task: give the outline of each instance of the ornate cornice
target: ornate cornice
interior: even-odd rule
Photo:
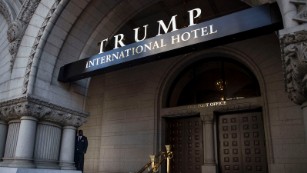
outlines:
[[[0,103],[0,120],[10,121],[11,120],[18,119],[24,116],[31,116],[36,118],[42,121],[49,121],[61,125],[68,125],[78,127],[85,123],[87,118],[88,114],[79,112],[46,102],[36,98],[30,97],[23,97],[11,100]]]
[[[284,72],[285,84],[286,84],[285,88],[289,95],[289,98],[295,103],[300,105],[307,100],[307,43],[307,31],[305,30],[300,31],[283,35],[280,39],[280,43],[281,49]]]

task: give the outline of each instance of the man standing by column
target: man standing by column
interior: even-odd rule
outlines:
[[[87,137],[84,136],[82,130],[79,130],[77,136],[76,135],[75,148],[75,162],[76,168],[77,170],[81,170],[83,173],[84,159],[84,155],[86,152],[88,146],[88,142]]]

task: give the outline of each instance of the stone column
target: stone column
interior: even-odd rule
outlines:
[[[7,123],[4,121],[0,120],[0,162],[1,162],[4,155],[4,149],[6,140],[7,132]]]
[[[202,168],[202,172],[205,173],[216,173],[215,153],[214,142],[213,120],[213,113],[207,114],[209,113],[206,113],[201,116],[203,121],[203,129],[204,147],[204,164]]]
[[[76,128],[72,126],[65,126],[63,129],[61,145],[60,156],[60,165],[61,169],[69,169],[73,170],[76,169],[74,163],[74,149],[76,133]]]
[[[11,120],[13,121],[9,121],[9,123],[6,142],[5,145],[5,150],[4,154],[3,161],[1,164],[1,166],[7,166],[13,161],[15,153],[18,137],[19,130],[20,128],[20,120]]]
[[[53,123],[47,122],[39,122],[37,128],[36,139],[34,155],[34,161],[37,168],[38,168],[59,169],[58,162],[60,146],[61,136],[61,128],[60,126]]]
[[[9,169],[13,170],[17,169],[29,171],[38,168],[60,169],[75,169],[74,162],[74,147],[76,127],[81,126],[86,120],[87,114],[85,113],[79,112],[46,102],[30,96],[23,97],[11,100],[1,103],[0,108],[0,115],[1,121],[4,117],[9,124],[6,140],[3,162],[0,163],[0,172]],[[2,124],[0,124],[0,134],[5,132],[1,130]],[[62,129],[64,125],[64,129],[62,133]],[[36,168],[34,169],[27,169],[29,168]],[[3,167],[9,167],[1,169]]]
[[[307,99],[306,97],[307,75],[306,71],[307,67],[306,57],[307,58],[306,52],[307,46],[307,32],[305,29],[306,25],[301,25],[302,27],[291,28],[293,30],[284,30],[282,33],[280,30],[280,39],[282,54],[282,58],[285,76],[286,90],[288,93],[289,97],[292,101],[298,105],[301,105],[302,110],[303,114],[305,133],[305,138],[307,142]]]
[[[19,130],[17,144],[13,162],[7,166],[11,167],[15,167],[30,168],[35,167],[33,163],[33,156],[35,140],[36,129],[37,123],[37,119],[33,117],[28,116],[25,116],[21,117],[20,129]]]
[[[307,102],[306,102],[302,105],[301,109],[302,107],[303,115],[304,126],[305,136],[305,141],[307,144]]]

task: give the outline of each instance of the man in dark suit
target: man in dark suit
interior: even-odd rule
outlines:
[[[88,142],[87,137],[84,136],[82,130],[79,130],[77,136],[76,135],[75,146],[75,158],[74,156],[76,168],[77,170],[81,170],[83,173],[84,159],[84,155],[86,152],[88,146]]]

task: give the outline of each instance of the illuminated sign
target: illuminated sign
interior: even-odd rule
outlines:
[[[169,37],[164,35],[160,37],[155,37],[154,39],[150,39],[126,46],[119,49],[117,48],[107,52],[98,54],[92,58],[88,59],[85,66],[86,69],[89,69],[113,63],[117,64],[117,63],[126,61],[134,59],[140,56],[149,56],[149,55],[168,50],[171,46],[172,48],[177,47],[183,47],[184,43],[189,41],[196,42],[193,40],[203,40],[210,36],[218,33],[218,30],[212,24],[207,26],[202,26],[198,28],[192,29],[188,28],[188,30],[184,32],[180,33],[175,32],[177,34],[170,33]]]
[[[176,19],[177,15],[172,16],[170,21],[167,26],[162,20],[158,21],[157,37],[146,39],[148,24],[142,27],[145,33],[143,38],[138,38],[140,28],[134,28],[135,42],[126,46],[123,40],[125,35],[119,34],[114,36],[115,44],[112,50],[104,52],[103,48],[109,39],[102,40],[100,46],[100,52],[96,55],[62,66],[57,80],[64,82],[69,82],[100,74],[127,67],[130,67],[139,64],[170,57],[223,44],[228,43],[242,39],[250,38],[254,36],[261,35],[275,31],[282,28],[282,20],[276,3],[272,4],[251,8],[197,24],[193,21],[201,14],[201,10],[198,8],[188,11],[189,17],[189,23],[187,28],[177,29]]]
[[[157,21],[158,25],[158,31],[157,36],[163,35],[162,34],[162,29],[164,33],[168,33],[170,29],[171,28],[172,28],[171,32],[178,30],[177,28],[177,24],[176,19],[177,15],[173,15],[175,16],[172,16],[168,26],[166,26],[165,22],[162,20]],[[200,16],[201,14],[201,10],[200,8],[196,8],[188,11],[189,17],[189,23],[188,27],[195,25],[194,20],[196,18]],[[134,31],[134,38],[135,42],[139,42],[145,40],[147,37],[147,33],[148,25],[145,25],[143,26],[144,30],[144,37],[141,39],[138,38],[139,34],[140,27],[133,29]],[[114,49],[125,46],[124,41],[123,41],[125,36],[122,34],[118,34],[114,36],[115,41],[114,44]],[[103,40],[102,40],[100,44],[100,53],[103,53],[103,51],[105,43],[108,43],[109,39],[107,38]],[[134,49],[126,49],[129,51],[133,51],[134,53]]]
[[[189,109],[200,108],[214,107],[219,106],[223,106],[227,105],[227,102],[225,101],[219,101],[217,102],[203,103],[204,104],[190,105],[188,107]]]

